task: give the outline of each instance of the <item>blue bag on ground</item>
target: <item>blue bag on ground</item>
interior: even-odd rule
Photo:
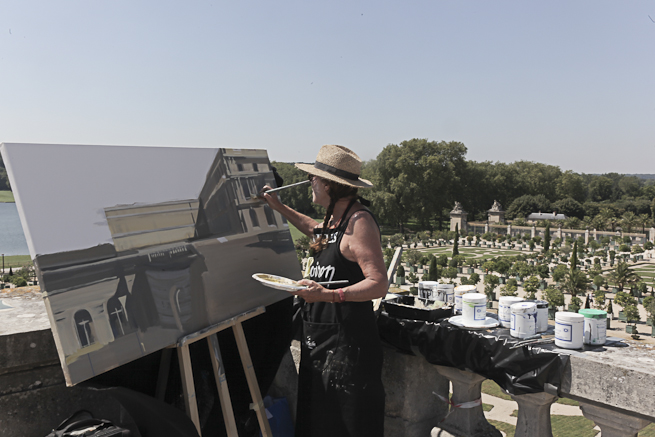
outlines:
[[[267,395],[264,400],[264,404],[266,408],[267,415],[271,429],[273,437],[294,437],[294,427],[290,412],[289,406],[286,398],[276,398],[274,399]],[[260,437],[262,436],[260,431]]]

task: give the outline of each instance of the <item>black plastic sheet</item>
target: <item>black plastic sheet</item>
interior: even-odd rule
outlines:
[[[422,356],[431,364],[447,366],[476,373],[494,381],[509,393],[516,395],[543,392],[547,384],[559,389],[568,359],[568,355],[557,353],[542,347],[524,346],[510,349],[517,339],[511,339],[508,328],[499,328],[489,331],[475,331],[459,328],[445,321],[436,323],[390,317],[386,312],[381,312],[378,321],[379,332],[383,341],[405,353]]]

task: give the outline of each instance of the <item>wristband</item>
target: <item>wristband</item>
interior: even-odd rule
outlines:
[[[344,303],[345,301],[345,291],[341,288],[340,287],[337,291],[339,295],[339,299],[341,303]]]

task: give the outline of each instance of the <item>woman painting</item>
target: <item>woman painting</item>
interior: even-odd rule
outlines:
[[[294,293],[302,299],[303,332],[299,384],[296,436],[302,437],[339,436],[383,436],[384,404],[384,391],[381,380],[382,352],[371,301],[385,296],[388,288],[378,226],[370,211],[358,201],[358,188],[371,188],[371,183],[360,178],[361,160],[354,152],[342,146],[326,145],[321,148],[314,164],[295,164],[299,168],[308,173],[312,188],[313,202],[327,208],[326,216],[321,224],[281,203],[276,195],[263,194],[264,200],[303,233],[313,238],[314,261],[310,269],[310,278],[299,282],[307,287]],[[317,282],[347,280],[349,284],[337,289],[323,287]]]

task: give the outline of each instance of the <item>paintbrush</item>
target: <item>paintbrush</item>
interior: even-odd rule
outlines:
[[[316,283],[323,286],[328,285],[348,284],[350,280],[336,280],[338,281],[332,281],[318,282]]]
[[[272,193],[288,188],[305,184],[310,182],[309,180],[305,180],[303,181],[291,184],[276,188],[260,192],[260,196],[265,193],[268,194]]]

